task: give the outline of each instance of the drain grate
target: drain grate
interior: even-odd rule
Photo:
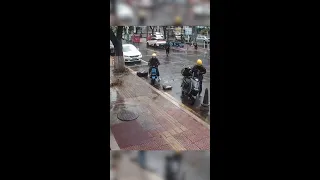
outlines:
[[[133,112],[128,110],[121,110],[117,115],[118,119],[124,121],[129,121],[137,119],[139,117],[138,113]]]

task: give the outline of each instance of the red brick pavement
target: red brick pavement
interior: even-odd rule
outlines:
[[[191,116],[171,102],[157,93],[138,77],[132,74],[121,77],[124,85],[113,87],[113,90],[117,92],[117,98],[110,97],[115,101],[111,101],[111,112],[110,116],[111,130],[116,141],[120,148],[124,150],[210,150],[210,130]],[[127,122],[121,121],[117,119],[117,113],[123,108],[125,108],[133,111],[139,114],[139,116],[136,120]]]

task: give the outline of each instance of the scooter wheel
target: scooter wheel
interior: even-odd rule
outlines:
[[[155,79],[151,79],[151,85],[154,85],[155,83]]]
[[[190,98],[190,105],[194,105],[196,100],[195,98],[191,97]]]

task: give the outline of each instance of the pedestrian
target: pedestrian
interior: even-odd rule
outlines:
[[[170,50],[170,45],[168,41],[165,45],[166,54],[168,57]]]
[[[199,96],[201,96],[202,88],[203,74],[207,73],[206,72],[206,68],[202,65],[202,60],[200,59],[198,59],[195,66],[192,68],[191,73],[192,75],[194,72],[194,76],[198,78],[199,80]]]
[[[196,42],[195,41],[194,46],[195,50],[197,50],[198,46]]]
[[[121,157],[121,155],[120,151],[112,151],[112,161],[111,165],[114,175],[114,179],[118,179],[119,177],[119,169]]]

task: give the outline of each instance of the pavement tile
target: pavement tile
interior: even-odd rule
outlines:
[[[158,149],[159,146],[156,141],[149,141],[143,144],[137,146],[142,150],[154,150]]]
[[[162,127],[158,128],[157,127],[157,131],[160,133],[164,132],[165,130],[166,132],[166,129]]]
[[[186,145],[191,144],[193,143],[186,137],[182,134],[180,133],[181,134],[177,134],[173,136],[182,146],[186,147]],[[190,150],[188,148],[185,149]]]
[[[194,143],[198,148],[199,146],[199,149],[204,150],[206,150],[210,148],[210,138],[206,137],[208,138],[205,138],[201,140]]]
[[[183,131],[187,131],[188,130],[185,126],[182,125],[178,127]]]
[[[157,149],[160,150],[166,150],[173,149],[173,148],[170,144],[166,144],[161,146]]]
[[[196,134],[198,135],[188,136],[187,137],[192,143],[194,143],[203,139],[206,138],[203,134]]]
[[[175,127],[174,130],[176,133],[182,133],[184,131],[178,127]]]
[[[170,136],[172,136],[169,131],[165,131],[161,133],[166,137],[166,138]]]
[[[194,136],[195,134],[192,130],[188,130],[181,133],[182,134],[187,137]]]
[[[184,150],[185,148],[173,137],[171,136],[167,138],[168,143],[174,148],[172,149],[179,150]]]
[[[122,149],[123,150],[140,150],[139,147],[140,146],[131,146],[127,147]]]
[[[177,133],[174,129],[170,129],[169,132],[171,135],[174,135],[178,133],[178,131]]]
[[[194,144],[188,144],[184,146],[186,149],[191,150],[200,150],[199,147],[198,147]]]
[[[157,130],[151,130],[149,131],[148,131],[152,136],[153,137],[158,136],[156,135],[160,135],[159,134]]]
[[[116,124],[111,127],[111,130],[120,148],[124,148],[138,144],[143,141],[149,138],[148,133],[144,131],[143,130],[139,123],[136,121],[130,121],[128,122]]]

